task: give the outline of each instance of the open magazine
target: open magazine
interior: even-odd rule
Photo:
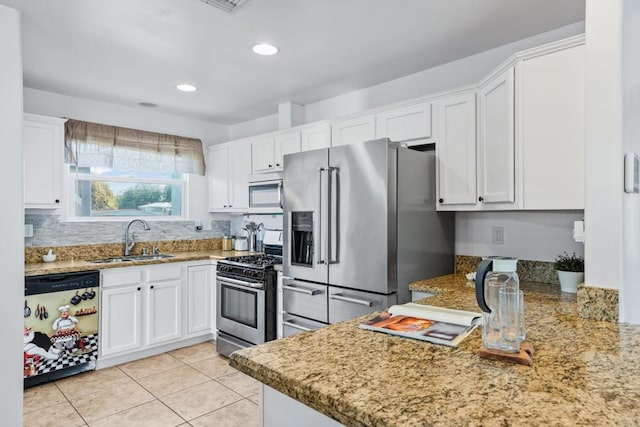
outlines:
[[[401,305],[395,305],[371,319],[360,324],[360,328],[410,338],[427,341],[439,344],[455,347],[480,324],[482,317],[481,313],[456,310],[412,303]]]

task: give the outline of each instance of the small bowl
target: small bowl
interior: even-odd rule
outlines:
[[[45,254],[41,256],[43,257],[42,258],[43,262],[54,262],[56,259],[56,255],[54,254],[48,255],[50,254]]]
[[[471,273],[466,273],[465,276],[468,282],[469,281],[475,281],[476,276],[476,272],[469,272]]]

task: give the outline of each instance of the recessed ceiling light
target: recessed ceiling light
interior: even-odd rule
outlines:
[[[267,56],[276,54],[279,51],[278,48],[272,45],[265,43],[260,43],[262,44],[257,44],[252,47],[253,52],[260,55],[264,55]]]
[[[144,107],[150,108],[154,108],[158,106],[157,104],[149,102],[139,102],[138,105]]]
[[[197,89],[194,85],[188,84],[179,84],[175,87],[179,90],[185,92],[193,92],[197,90]]]

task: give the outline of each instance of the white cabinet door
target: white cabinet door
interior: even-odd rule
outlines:
[[[375,116],[372,115],[338,122],[332,124],[332,146],[346,145],[375,139]]]
[[[228,208],[229,203],[229,152],[228,148],[209,148],[208,155],[208,161],[207,170],[209,177],[209,210],[215,210]]]
[[[432,137],[432,124],[431,103],[421,103],[418,104],[383,112],[376,115],[376,138],[389,138],[393,141],[400,142],[400,141],[423,140]]]
[[[251,144],[247,143],[235,144],[229,147],[230,179],[230,191],[231,195],[228,207],[237,210],[247,209],[249,204],[248,182],[248,177],[252,170],[252,163]]]
[[[479,192],[479,199],[483,204],[498,203],[515,203],[515,146],[514,123],[514,70],[512,66],[503,73],[491,80],[479,90],[479,138],[478,142]]]
[[[142,345],[142,284],[103,289],[101,293],[100,328],[100,352],[101,356],[134,351],[140,349]]]
[[[187,289],[187,333],[192,334],[200,332],[211,333],[211,294],[213,291],[213,275],[214,271],[211,265],[202,265],[200,266],[192,266],[188,267]]]
[[[173,340],[180,338],[181,334],[180,310],[182,281],[181,279],[158,282],[150,282],[148,286],[147,329],[147,340],[149,345],[160,343]]]
[[[301,151],[307,151],[316,149],[329,148],[331,145],[331,125],[324,125],[301,130]]]
[[[438,162],[438,209],[452,209],[449,205],[475,205],[477,201],[476,194],[476,93],[454,96],[440,100],[436,105],[438,120],[438,135],[436,147]]]
[[[23,125],[23,139],[24,179],[24,200],[25,208],[39,208],[52,209],[61,207],[62,199],[64,156],[64,119],[25,114]]]
[[[274,146],[275,146],[274,137],[271,136],[255,140],[251,145],[253,169],[252,169],[254,173],[269,171],[275,167]]]
[[[523,150],[523,209],[584,209],[584,143],[585,67],[585,53],[584,44],[567,49],[523,60],[517,71],[517,94],[519,115],[517,119],[517,130]]]
[[[277,135],[275,137],[275,169],[282,170],[283,166],[283,156],[287,154],[300,152],[301,148],[300,139],[300,131],[296,131]]]

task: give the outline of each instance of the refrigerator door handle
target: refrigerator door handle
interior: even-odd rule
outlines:
[[[317,247],[317,265],[325,264],[325,260],[323,256],[323,250],[322,252],[323,242],[323,224],[322,209],[323,205],[322,188],[322,173],[326,170],[323,166],[317,169],[318,175],[318,238],[314,239],[316,243]]]
[[[338,264],[339,262],[339,209],[339,184],[338,177],[339,169],[335,167],[328,167],[328,189],[329,193],[328,197],[329,203],[329,226],[328,241],[327,245],[328,249],[328,264]],[[335,179],[333,177],[335,171]]]

